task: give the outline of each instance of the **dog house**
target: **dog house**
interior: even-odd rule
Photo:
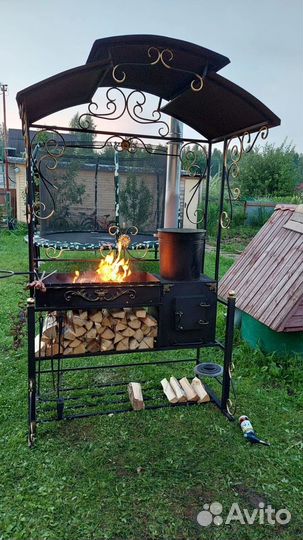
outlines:
[[[231,286],[237,292],[237,307],[242,313],[241,331],[244,339],[253,347],[259,346],[264,352],[269,353],[275,352],[279,355],[296,354],[303,355],[303,267],[302,263],[303,249],[303,205],[277,205],[272,216],[255,237],[249,244],[238,260],[229,270],[219,284],[219,295],[225,299]]]

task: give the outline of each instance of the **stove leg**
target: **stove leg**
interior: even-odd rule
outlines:
[[[228,295],[227,304],[227,314],[225,336],[224,359],[223,379],[222,383],[222,387],[221,408],[223,412],[230,414],[229,408],[230,404],[230,399],[229,399],[232,374],[232,356],[233,348],[234,326],[235,305],[236,297],[234,291],[230,291]]]
[[[197,348],[196,351],[196,364],[197,366],[200,362],[201,349],[199,348]]]
[[[28,423],[29,427],[28,438],[28,444],[31,449],[34,445],[36,436],[36,378],[35,355],[35,302],[33,298],[29,298],[27,301],[27,310],[28,332]]]

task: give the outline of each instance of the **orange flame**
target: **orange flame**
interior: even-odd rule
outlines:
[[[73,279],[73,283],[72,281],[73,284],[79,279],[80,273],[77,269],[75,272],[75,275]]]
[[[124,281],[127,277],[131,275],[131,271],[129,266],[129,261],[121,256],[122,246],[120,242],[118,242],[118,251],[116,255],[114,251],[112,251],[102,260],[100,262],[96,272],[101,282],[107,282],[111,281],[120,283]],[[77,282],[80,276],[80,272],[76,269],[75,274],[73,279],[73,283]]]

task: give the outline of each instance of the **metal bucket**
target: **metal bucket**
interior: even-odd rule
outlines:
[[[160,253],[160,274],[162,278],[169,280],[189,281],[199,279],[201,272],[203,251],[204,253],[206,231],[199,229],[195,230],[191,229],[173,229],[158,229],[158,233]]]

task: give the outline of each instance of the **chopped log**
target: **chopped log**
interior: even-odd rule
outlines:
[[[150,327],[157,326],[157,322],[156,319],[149,314],[143,319],[143,323],[147,326]]]
[[[139,347],[139,343],[138,342],[135,338],[131,338],[129,342],[129,346],[130,350],[134,350],[138,348]]]
[[[44,322],[42,330],[42,336],[45,337],[52,339],[55,339],[56,337],[58,327],[56,318],[55,318],[51,316],[47,316]]]
[[[171,376],[169,382],[178,400],[178,402],[186,402],[187,400],[186,394],[185,393],[183,389],[180,385],[178,381],[175,377]]]
[[[83,325],[82,327],[80,326],[76,326],[75,329],[75,336],[78,338],[84,335],[85,333],[86,335],[86,329]]]
[[[143,410],[145,407],[142,391],[141,384],[139,383],[134,382],[130,382],[128,386],[128,389],[129,397],[133,410]]]
[[[113,349],[114,349],[114,345],[112,341],[110,340],[105,339],[101,339],[101,347],[100,345],[101,351],[107,352],[105,351],[109,351]]]
[[[140,309],[141,310],[136,310],[135,313],[136,317],[139,318],[143,318],[143,319],[145,318],[147,314],[146,310]]]
[[[99,311],[94,314],[90,315],[90,320],[96,323],[96,322],[101,323],[103,318],[101,311]]]
[[[127,327],[124,331],[121,332],[124,337],[130,337],[134,336],[135,332],[132,328]]]
[[[69,347],[68,346],[65,350],[64,348],[63,355],[68,355],[73,354],[75,350]]]
[[[113,331],[109,328],[107,328],[102,332],[101,336],[103,340],[104,339],[110,340],[115,337],[115,335]]]
[[[158,328],[156,327],[152,327],[149,332],[148,335],[148,336],[153,337],[157,337],[158,333]]]
[[[88,312],[86,311],[80,311],[79,315],[81,319],[85,320],[85,322],[88,318]]]
[[[98,334],[102,333],[104,330],[104,328],[101,323],[95,322],[95,324],[94,325]]]
[[[95,339],[97,334],[96,328],[91,328],[86,334],[85,338],[86,340]]]
[[[64,340],[74,340],[76,338],[76,334],[69,326],[65,326],[63,329],[63,336]],[[84,332],[86,331],[84,330],[83,330]],[[79,328],[81,328],[80,326]]]
[[[74,315],[73,318],[73,323],[75,326],[79,326],[81,327],[85,325],[85,320],[83,320],[80,316],[76,315]]]
[[[42,340],[40,340],[40,334],[38,334],[35,338],[35,355],[38,356],[43,356],[45,353],[46,346],[46,342]]]
[[[172,388],[170,384],[166,378],[165,378],[161,380],[161,384],[163,389],[163,391],[167,398],[170,403],[177,403],[178,401],[178,399]]]
[[[125,324],[119,321],[117,325],[116,326],[116,330],[119,332],[125,330],[127,327],[127,323]]]
[[[77,348],[82,342],[78,339],[76,338],[74,341],[70,342],[69,347],[73,348]]]
[[[141,329],[144,335],[144,336],[148,335],[151,329],[150,327],[144,324],[142,324]]]
[[[125,338],[118,343],[117,342],[116,349],[117,351],[124,350],[128,350],[129,348],[129,339],[127,338]]]
[[[85,326],[88,331],[93,327],[94,323],[92,320],[88,320],[85,322]]]
[[[143,340],[145,344],[146,344],[149,349],[153,348],[154,346],[154,338],[149,336],[145,336]]]
[[[201,381],[198,377],[194,377],[191,383],[191,385],[194,391],[198,396],[199,398],[198,403],[201,403],[210,401],[210,397],[206,391],[204,386]]]
[[[134,335],[134,338],[140,343],[143,339],[144,335],[141,329],[140,329],[136,330],[136,331]]]
[[[115,328],[119,321],[119,319],[115,319],[114,317],[110,316],[109,319],[111,324],[111,328]]]
[[[120,341],[124,339],[124,336],[122,334],[118,333],[115,334],[114,344],[116,344],[120,342]]]
[[[112,311],[112,315],[114,318],[123,319],[125,318],[125,312],[122,310],[116,312]]]
[[[144,340],[142,340],[139,344],[139,345],[138,349],[143,350],[149,349],[148,348],[148,347]]]
[[[137,319],[136,315],[132,312],[129,312],[127,315],[128,320],[131,321],[135,320]]]
[[[100,350],[100,345],[98,341],[96,340],[91,340],[87,345],[87,350],[92,353],[97,352]]]
[[[74,354],[84,354],[86,351],[86,347],[84,343],[81,343],[79,346],[73,349],[72,350]]]
[[[181,386],[185,393],[186,397],[188,401],[197,401],[199,400],[199,396],[197,394],[193,389],[188,380],[186,377],[183,377],[183,378],[179,380],[179,382]]]
[[[130,320],[128,324],[129,327],[135,329],[135,330],[140,328],[141,327],[141,323],[135,316],[135,319]]]
[[[103,317],[102,322],[102,326],[105,327],[111,328],[112,324],[111,325],[111,320],[107,317]]]
[[[46,355],[49,356],[54,356],[59,354],[59,344],[55,342],[52,343],[47,345],[46,350]]]
[[[105,308],[103,308],[102,311],[102,316],[104,317],[108,317],[109,313],[109,311]]]

